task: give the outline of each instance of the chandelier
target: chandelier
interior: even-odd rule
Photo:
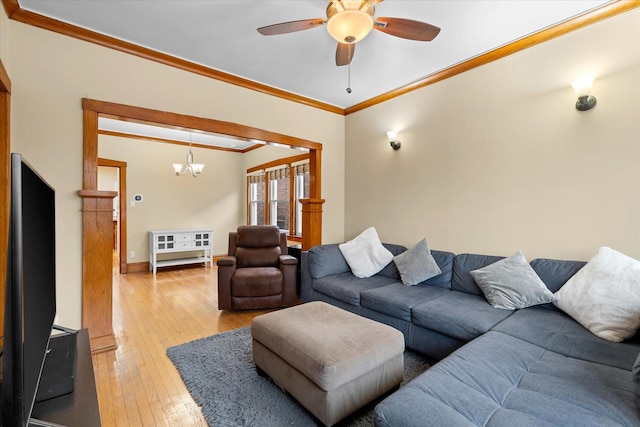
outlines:
[[[205,165],[193,162],[193,154],[191,150],[192,141],[191,140],[191,133],[189,133],[189,149],[185,165],[176,163],[173,163],[173,166],[176,176],[184,175],[188,170],[194,178],[199,176],[202,172]]]

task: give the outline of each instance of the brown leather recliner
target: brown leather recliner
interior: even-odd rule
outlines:
[[[239,226],[237,232],[229,232],[229,241],[228,256],[217,259],[218,273],[218,310],[236,310],[287,307],[295,304],[296,288],[297,259],[287,254],[287,244],[286,233],[280,231],[277,226],[267,225],[263,226]]]

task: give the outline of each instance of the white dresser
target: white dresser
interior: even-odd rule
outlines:
[[[209,229],[183,229],[181,230],[155,230],[149,231],[149,238],[150,270],[155,274],[158,267],[202,263],[206,265],[212,266],[212,255],[213,245],[212,236],[213,230]],[[181,252],[189,252],[200,253],[194,256],[180,258],[178,255],[176,258],[157,260],[157,254],[179,253]]]

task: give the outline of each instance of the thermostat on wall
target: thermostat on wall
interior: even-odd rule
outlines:
[[[143,196],[140,194],[136,194],[133,196],[133,200],[136,202],[142,202],[143,200]]]

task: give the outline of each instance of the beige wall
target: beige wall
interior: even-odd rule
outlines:
[[[213,228],[213,253],[217,255],[226,253],[228,231],[235,228],[243,221],[244,193],[244,171],[242,167],[242,154],[194,147],[192,151],[196,162],[206,164],[203,173],[197,179],[188,174],[176,177],[171,163],[185,163],[188,148],[180,145],[101,135],[99,139],[99,157],[127,162],[127,263],[145,262],[149,260],[148,230],[200,228]],[[136,193],[142,194],[143,200],[132,207],[130,203]],[[129,255],[132,250],[135,254],[134,258]]]
[[[9,36],[8,38],[9,30],[9,20],[3,8],[1,13],[0,11],[0,58],[8,72],[9,70],[8,58]]]
[[[334,241],[342,239],[344,228],[344,175],[341,171],[344,164],[344,117],[240,88],[13,21],[9,21],[8,59],[2,56],[3,63],[9,63],[12,82],[12,151],[21,152],[30,162],[56,189],[58,250],[58,310],[61,324],[79,328],[81,320],[81,203],[76,191],[82,187],[82,118],[81,101],[83,97],[239,123],[322,143],[324,167],[338,167],[338,173],[323,175],[323,195],[326,199],[323,240]],[[157,162],[171,162],[184,156],[184,149],[177,149],[177,153]],[[199,225],[205,221],[205,213],[198,211],[202,206],[197,204],[193,212]],[[212,190],[203,179],[198,184],[203,195],[208,195]],[[194,191],[186,177],[180,182],[170,181]],[[128,191],[145,193],[145,200],[152,190],[132,188]],[[215,174],[213,158],[204,170]],[[215,216],[219,216],[220,208],[207,206]],[[136,214],[151,205],[144,200]],[[232,218],[224,221],[239,221],[237,213],[232,213]],[[223,180],[220,186],[212,191],[225,190]],[[238,178],[244,174],[242,167],[238,167]],[[238,197],[233,195],[231,203],[238,204]],[[166,180],[176,178],[167,173]],[[136,175],[132,167],[127,173]]]
[[[251,167],[280,158],[301,154],[301,151],[266,146],[244,153],[205,149],[197,147],[192,148],[196,162],[205,164],[204,173],[196,179],[187,174],[176,178],[173,172],[172,163],[184,163],[188,148],[183,146],[136,139],[99,135],[99,157],[127,162],[127,263],[134,263],[149,261],[148,230],[199,228],[210,228],[214,230],[213,255],[225,255],[227,251],[228,233],[246,222],[246,170]],[[143,201],[132,207],[130,203],[135,193],[143,194]],[[113,191],[112,186],[101,188]],[[136,256],[129,256],[132,250]]]
[[[368,226],[375,226],[383,240],[412,246],[426,236],[432,248],[453,251],[509,255],[520,249],[529,259],[536,257],[588,259],[604,244],[640,259],[640,10],[635,10],[524,51],[347,117],[345,238],[351,238]],[[574,80],[591,72],[596,78],[592,91],[599,101],[594,110],[579,113],[574,107],[576,99],[570,84]],[[385,130],[398,129],[403,148],[395,152],[387,144]]]

